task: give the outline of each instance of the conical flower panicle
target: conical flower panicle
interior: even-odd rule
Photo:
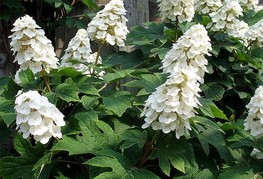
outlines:
[[[245,33],[248,29],[248,25],[244,22],[239,20],[238,18],[243,15],[243,10],[238,1],[234,0],[235,1],[226,0],[228,1],[225,1],[222,7],[217,11],[209,14],[212,20],[212,23],[208,24],[207,28],[211,28],[212,31],[220,31],[228,33],[229,35],[234,37],[243,38],[245,34]]]
[[[203,82],[203,78],[205,71],[207,71],[206,65],[208,64],[207,59],[206,61],[205,55],[209,55],[209,50],[212,50],[210,40],[206,30],[202,25],[198,24],[193,26],[188,30],[187,30],[183,36],[182,35],[174,45],[173,43],[173,48],[168,52],[162,61],[163,65],[162,66],[164,73],[172,74],[187,66],[189,66],[199,75],[195,77],[201,82],[202,80]]]
[[[15,59],[14,62],[17,62],[20,66],[20,70],[24,70],[28,68],[31,69],[34,74],[43,70],[48,72],[52,69],[56,69],[57,67],[58,59],[57,59],[52,45],[50,40],[46,38],[44,31],[40,28],[32,18],[32,17],[26,15],[17,19],[14,24],[14,28],[11,31],[14,33],[8,37],[11,38],[10,46],[11,44],[11,49],[15,55]]]
[[[246,119],[245,120],[244,127],[245,125],[245,130],[248,130],[252,136],[258,137],[262,137],[263,135],[263,86],[259,86],[256,90],[254,95],[251,99],[248,105],[246,106],[248,110],[248,115]],[[263,153],[256,149],[255,148],[251,154],[260,159],[262,159],[263,157]]]
[[[194,0],[157,0],[157,1],[159,8],[160,16],[163,21],[169,20],[174,21],[178,18],[179,22],[190,21],[193,19],[195,11],[194,8]]]
[[[96,14],[96,15],[88,25],[87,29],[89,37],[93,40],[97,41],[101,43],[107,43],[111,45],[125,46],[124,41],[126,38],[128,31],[126,24],[127,20],[125,16],[126,12],[124,5],[123,0],[111,0],[104,8]]]
[[[192,76],[196,74],[188,67],[177,73],[178,76],[172,76],[168,78],[166,82],[157,88],[155,92],[150,95],[146,101],[145,106],[141,115],[141,116],[145,116],[145,124],[141,127],[145,128],[151,126],[155,130],[161,130],[165,133],[168,133],[172,131],[176,131],[176,137],[179,138],[190,130],[191,130],[190,125],[188,119],[195,116],[195,112],[194,108],[198,107],[199,102],[197,98],[200,91],[199,84]]]
[[[61,64],[62,67],[72,67],[86,75],[90,75],[94,73],[99,76],[103,76],[104,72],[100,72],[98,75],[93,69],[94,68],[89,67],[83,63],[90,63],[94,64],[96,60],[97,54],[98,53],[91,53],[92,51],[90,45],[90,39],[89,39],[87,31],[84,29],[79,29],[75,36],[71,39],[63,57],[60,59],[62,59]],[[97,62],[99,64],[103,63],[100,57],[99,58]],[[80,63],[72,63],[71,60],[75,60],[79,62]]]
[[[33,135],[34,139],[41,142],[42,144],[46,144],[52,136],[58,138],[62,138],[61,127],[65,125],[64,116],[56,107],[56,106],[50,103],[46,97],[42,96],[36,91],[29,91],[25,93],[21,93],[21,91],[19,91],[15,101],[15,110],[17,114],[16,121],[17,127],[19,132],[23,133],[23,138],[28,138],[30,134]]]
[[[150,126],[155,130],[162,130],[165,134],[175,130],[176,136],[178,139],[185,134],[189,133],[191,129],[189,122],[189,118],[194,117],[196,112],[195,110],[200,104],[198,100],[200,90],[200,83],[203,83],[204,72],[207,71],[206,66],[208,62],[205,58],[205,55],[209,55],[208,50],[211,50],[210,38],[207,35],[207,31],[203,26],[198,24],[191,27],[183,36],[179,38],[177,43],[174,44],[172,49],[167,54],[164,58],[162,67],[164,72],[170,74],[165,83],[156,88],[156,91],[151,94],[146,101],[142,112],[141,117],[145,116],[145,124],[143,124],[142,128],[146,128]]]

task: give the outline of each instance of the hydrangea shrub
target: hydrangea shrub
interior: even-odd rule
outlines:
[[[263,65],[262,28],[263,11],[258,1],[246,0],[175,1],[171,0],[157,0],[162,22],[158,23],[152,22],[127,30],[124,4],[122,0],[112,0],[97,12],[85,29],[81,28],[71,40],[61,58],[56,58],[53,46],[39,25],[28,15],[22,16],[15,21],[10,38],[10,44],[14,57],[14,61],[20,67],[14,76],[0,78],[0,134],[0,177],[9,179],[16,178],[141,178],[241,178],[262,178],[263,166]],[[114,46],[117,51],[107,55],[102,54],[102,46]],[[126,45],[133,46],[132,52],[118,51],[118,48]],[[8,141],[12,140],[12,146],[4,146]]]

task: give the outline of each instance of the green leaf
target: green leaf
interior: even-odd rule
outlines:
[[[263,48],[261,47],[255,47],[257,48],[254,48],[251,50],[251,54],[256,57],[261,58],[263,58]]]
[[[100,130],[101,133],[103,133],[103,136],[107,142],[109,146],[114,146],[119,143],[119,140],[113,129],[106,123],[100,120],[99,119],[96,123],[96,124]]]
[[[262,19],[263,17],[263,10],[261,10],[257,12],[252,16],[247,19],[247,22],[250,26],[256,23]]]
[[[213,118],[218,118],[227,120],[228,119],[222,110],[221,110],[209,99],[199,98],[199,102],[201,103],[201,107],[200,105],[199,109],[205,116]]]
[[[77,70],[72,67],[61,67],[58,69],[58,73],[63,76],[68,76],[73,78],[77,76],[82,74],[82,73],[77,71]]]
[[[149,178],[154,179],[158,179],[160,178],[153,173],[145,169],[141,169],[134,167],[131,165],[129,160],[121,154],[117,152],[110,150],[104,150],[99,152],[98,152],[96,157],[94,157],[83,164],[87,164],[94,167],[89,167],[91,168],[90,175],[91,173],[90,178],[101,179],[114,178],[133,179],[137,178],[142,179],[147,179]],[[103,168],[100,170],[96,169],[98,168]],[[97,171],[96,173],[94,172]]]
[[[153,54],[149,55],[153,57],[157,55],[159,55],[157,56],[161,59],[163,59],[167,53],[170,49],[168,48],[153,48],[152,50],[151,48],[151,53]]]
[[[81,99],[81,102],[83,106],[86,110],[90,110],[91,109],[96,105],[99,103],[98,97],[83,96]]]
[[[53,154],[54,153],[50,152],[49,153],[45,155],[41,158],[40,158],[36,164],[34,166],[32,170],[34,170],[32,171],[39,169],[37,168],[42,168],[44,164],[45,165],[52,163],[51,162],[51,161]]]
[[[215,177],[212,172],[208,169],[206,169],[202,170],[202,171],[197,173],[195,178],[198,179],[215,179]]]
[[[121,67],[121,69],[133,69],[137,66],[143,63],[144,58],[143,55],[142,51],[138,50],[136,50],[134,51],[129,53],[121,51],[108,56],[104,59],[103,60],[103,64],[104,64],[108,66],[113,66],[120,65]]]
[[[67,14],[69,14],[73,8],[73,6],[69,4],[63,3],[64,8]]]
[[[131,103],[130,96],[128,93],[121,92],[117,92],[110,96],[108,96],[103,98],[103,103],[105,106],[105,108],[113,112],[118,116],[121,117],[126,110],[131,107]]]
[[[68,102],[76,102],[80,101],[79,97],[78,96],[78,92],[76,90],[75,86],[74,86],[71,84],[63,83],[59,85],[56,88],[56,93],[58,97]]]
[[[121,178],[126,174],[126,170],[125,169],[116,158],[105,156],[97,156],[99,157],[94,157],[87,162],[84,163],[92,166],[101,167],[109,167],[113,170],[112,171],[104,172],[97,176],[95,179],[99,179],[116,178]]]
[[[160,177],[159,177],[150,171],[145,169],[139,168],[132,168],[131,170],[127,172],[127,174],[122,178],[125,179],[160,179]]]
[[[110,148],[116,145],[117,137],[112,129],[105,123],[101,121],[98,121],[98,115],[93,111],[87,111],[89,112],[85,112],[77,113],[74,117],[78,122],[81,130],[80,131],[81,135],[77,135],[63,136],[62,140],[58,140],[60,141],[52,148],[52,151],[68,151],[70,155],[80,154],[93,153],[100,150],[108,148]]]
[[[236,65],[236,70],[243,71],[243,72],[249,70],[248,66],[243,64],[245,63],[243,62],[248,63],[255,68],[259,68],[262,69],[263,67],[261,60],[258,58],[257,57],[255,58],[252,57],[247,54],[243,53],[239,51],[235,53],[236,58],[242,62],[244,63],[239,63],[237,67]]]
[[[34,174],[35,178],[41,178],[40,176],[44,176],[42,178],[47,178],[47,179],[49,178],[49,174],[51,170],[51,168],[49,168],[53,165],[50,165],[53,154],[51,151],[50,153],[49,153],[45,155],[41,158],[38,161],[34,166],[32,170],[33,172],[34,170]]]
[[[0,95],[2,95],[7,89],[7,88],[9,81],[13,80],[9,77],[3,77],[1,78],[0,79]]]
[[[101,86],[102,80],[96,78],[92,78],[87,76],[83,76],[82,78],[74,80],[75,81],[77,81],[76,85],[77,89],[79,89],[80,92],[86,94],[90,95],[94,95],[99,96],[98,90],[97,90],[96,86],[99,85]]]
[[[206,128],[212,128],[221,132],[224,133],[224,132],[217,123],[216,123],[209,119],[199,116],[194,116],[196,117],[192,117],[191,119],[194,123],[195,124],[199,124],[203,125],[208,127]]]
[[[237,148],[243,147],[245,146],[252,147],[256,148],[257,147],[256,142],[253,137],[252,137],[248,131],[245,131],[241,129],[239,129],[234,135],[229,137],[227,140],[228,142],[232,142],[231,143],[230,147],[234,149]]]
[[[58,8],[65,3],[62,3],[64,2],[59,1],[55,1],[55,7]]]
[[[226,122],[221,125],[221,129],[224,131],[230,131],[234,130],[241,129],[240,124],[239,126],[236,122],[230,121],[232,122]],[[242,124],[243,126],[243,123]]]
[[[94,95],[99,96],[99,93],[97,89],[89,83],[77,83],[77,88],[78,88],[80,92],[90,95]]]
[[[122,79],[122,78],[131,76],[131,73],[135,70],[117,70],[119,71],[115,71],[112,73],[107,73],[107,74],[103,76],[103,79],[108,83],[109,83],[116,80]]]
[[[253,169],[252,169],[247,166],[233,166],[231,167],[230,167],[223,169],[221,173],[219,174],[218,179],[224,179],[228,178],[235,179],[249,179],[249,178],[251,179],[255,177],[257,175],[253,173]]]
[[[81,2],[90,8],[94,10],[97,10],[98,8],[97,4],[95,4],[97,3],[93,1],[95,0],[81,0]]]
[[[8,82],[7,89],[8,90],[6,90],[4,95],[6,99],[11,99],[13,100],[17,94],[20,89],[21,91],[21,87],[16,84],[13,80],[9,80]]]
[[[10,124],[12,124],[16,119],[16,114],[14,113],[6,113],[2,115],[1,115],[3,120],[9,128]]]
[[[19,154],[22,156],[18,157],[10,157],[12,156],[5,157],[0,160],[0,176],[4,178],[12,179],[23,178],[33,178],[34,172],[33,174],[32,170],[34,166],[37,162],[43,155],[45,149],[46,148],[42,146],[44,145],[38,144],[34,147],[30,144],[28,140],[22,138],[22,136],[17,134],[14,138],[14,147]]]
[[[33,82],[35,79],[33,72],[28,68],[25,70],[21,70],[19,73],[19,77],[21,81],[21,85],[24,86]]]
[[[25,178],[32,178],[33,176],[32,168],[37,161],[36,158],[32,157],[19,157],[21,158],[15,157],[5,157],[0,160],[0,176],[3,176],[1,177],[10,179]]]
[[[222,110],[221,110],[214,104],[213,104],[209,105],[209,106],[214,116],[217,118],[228,120],[228,119]]]
[[[18,134],[16,134],[14,138],[14,147],[18,153],[22,155],[22,156],[25,155],[34,157],[38,157],[38,158],[42,157],[42,155],[45,149],[42,144],[38,143],[35,147],[32,146],[29,141],[23,138],[22,135]]]
[[[223,134],[217,130],[210,128],[209,128],[204,131],[205,132],[200,133],[197,137],[203,149],[207,156],[209,155],[210,149],[209,144],[210,144],[215,147],[220,155],[227,163],[231,163],[233,159],[233,158],[229,150],[226,146],[225,140]]]
[[[140,148],[142,149],[147,139],[147,131],[144,130],[142,133],[140,130],[136,129],[130,129],[132,130],[127,130],[123,133],[120,136],[121,140],[123,140],[124,141],[122,145],[121,144],[121,149],[125,149],[129,148],[134,145],[136,145]]]
[[[57,100],[56,95],[54,92],[48,92],[43,95],[46,97],[47,97],[49,102],[53,104],[56,104]]]
[[[182,172],[185,173],[185,162],[183,158],[182,157],[183,152],[184,154],[185,149],[178,144],[176,143],[168,136],[169,137],[164,138],[163,137],[157,145],[156,148],[152,153],[150,157],[152,159],[156,159],[157,157],[159,161],[159,165],[163,172],[168,176],[170,176],[170,172],[171,168],[170,165],[172,164],[173,167]]]
[[[140,78],[139,80],[135,80],[125,83],[124,86],[131,87],[133,87],[142,88],[143,92],[139,93],[143,95],[148,94],[154,92],[157,87],[164,83],[166,79],[166,75],[159,73],[155,73],[153,74],[143,74],[138,77],[139,78]]]
[[[224,94],[225,90],[221,85],[214,83],[204,83],[206,84],[202,84],[202,88],[201,88],[202,90],[205,94],[206,98],[210,99],[211,100],[220,101],[222,98]]]
[[[11,124],[16,120],[16,115],[14,109],[14,102],[13,100],[9,100],[3,97],[0,97],[0,118],[1,116],[3,120],[6,124],[8,128],[10,125]]]
[[[127,45],[147,45],[155,40],[159,40],[162,41],[166,39],[166,38],[164,35],[164,24],[150,23],[149,24],[147,27],[147,28],[141,26],[133,27],[131,31],[128,35],[126,42]]]

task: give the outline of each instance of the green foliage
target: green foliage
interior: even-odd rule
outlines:
[[[130,94],[126,92],[117,92],[109,96],[103,98],[103,104],[104,104],[106,109],[111,111],[117,115],[117,116],[121,117],[126,110],[131,107]]]
[[[14,140],[14,149],[21,155],[19,156],[11,156],[3,157],[0,161],[0,175],[5,178],[31,178],[34,176],[34,172],[32,171],[35,165],[38,161],[44,154],[45,148],[41,144],[37,144],[35,147],[30,144],[28,140],[23,139],[21,135],[15,135]],[[39,166],[36,166],[35,169],[39,168]],[[49,175],[49,172],[45,174]],[[41,171],[37,171],[40,172],[41,174]]]
[[[171,168],[170,164],[171,165],[176,169],[180,171],[181,172],[185,173],[185,162],[183,156],[185,149],[181,146],[180,145],[173,142],[171,137],[167,136],[169,137],[163,138],[161,142],[157,144],[156,148],[151,155],[152,160],[153,159],[158,158],[160,169],[168,176],[170,176]]]
[[[133,45],[131,52],[118,51],[108,55],[102,55],[102,64],[98,65],[92,64],[86,64],[99,71],[105,71],[105,75],[98,78],[95,74],[85,75],[71,67],[60,67],[47,74],[41,73],[35,74],[29,69],[20,72],[21,84],[17,85],[11,77],[0,78],[0,177],[5,179],[20,178],[87,178],[106,179],[110,178],[139,179],[177,178],[181,179],[200,178],[198,179],[231,178],[241,179],[246,178],[262,178],[263,161],[250,155],[254,147],[263,153],[263,137],[253,137],[249,132],[244,130],[244,121],[247,115],[246,107],[258,86],[263,83],[262,73],[263,67],[263,48],[255,45],[248,47],[239,39],[234,38],[223,32],[208,32],[212,45],[211,55],[206,57],[208,61],[208,71],[205,75],[199,98],[200,105],[195,109],[196,115],[189,119],[191,131],[178,139],[174,132],[167,134],[150,129],[142,129],[143,119],[140,115],[144,104],[150,94],[167,79],[167,74],[163,74],[161,68],[161,61],[179,37],[183,35],[192,25],[199,23],[206,25],[211,21],[210,17],[196,14],[192,22],[178,24],[174,22],[158,23],[151,22],[131,29],[126,41],[126,45]],[[36,141],[31,136],[27,139],[17,132],[15,105],[15,97],[19,90],[27,91],[32,90],[37,90],[59,109],[65,116],[66,125],[61,128],[63,135],[61,139],[52,138],[47,144],[43,145]],[[59,25],[66,25],[70,28],[86,28],[86,22],[92,12],[99,9],[94,0],[85,0],[72,2],[65,0],[45,0],[42,5],[44,9],[52,10],[52,14],[58,14],[57,19],[41,16],[39,22],[49,36]],[[25,2],[4,0],[0,5],[1,10],[0,19],[7,21],[24,14],[29,10]],[[263,10],[256,12],[246,12],[242,18],[250,25],[254,24],[263,18]],[[88,11],[81,15],[81,19],[72,16],[72,10],[78,5],[88,6]]]

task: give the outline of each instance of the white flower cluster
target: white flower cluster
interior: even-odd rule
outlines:
[[[14,62],[17,62],[20,66],[20,70],[24,70],[28,68],[31,69],[34,74],[43,70],[48,72],[52,69],[56,69],[57,67],[58,59],[57,59],[52,45],[50,40],[46,38],[45,33],[35,22],[31,16],[25,15],[15,21],[13,30],[10,30],[14,33],[8,37],[12,38],[10,43],[12,51],[16,54]]]
[[[98,52],[91,54],[92,51],[90,47],[90,39],[89,39],[87,31],[84,29],[79,29],[74,38],[71,39],[63,57],[60,59],[62,59],[61,64],[62,67],[72,67],[86,75],[90,75],[94,72],[93,68],[89,67],[83,63],[90,63],[94,64],[96,60],[97,54],[97,53]],[[102,60],[99,56],[97,63],[100,64],[102,63]],[[101,73],[96,75],[101,76],[105,73],[103,72],[99,72]],[[79,62],[71,62],[71,60],[75,60]]]
[[[23,133],[23,138],[28,138],[31,133],[35,140],[39,141],[43,144],[46,144],[53,135],[53,137],[62,138],[61,127],[65,125],[64,116],[56,107],[56,106],[50,103],[46,97],[42,96],[36,91],[29,91],[25,93],[21,93],[21,91],[19,91],[15,101],[15,109],[17,114],[16,121],[17,126],[19,132]]]
[[[179,72],[184,69],[190,67],[193,72],[198,74],[192,77],[196,77],[199,82],[203,82],[203,77],[206,70],[207,61],[205,57],[205,55],[209,55],[208,51],[212,49],[210,41],[210,37],[209,39],[206,29],[202,25],[198,24],[193,26],[188,30],[178,39],[177,43],[174,44],[172,49],[168,52],[162,61],[162,66],[164,73],[169,73],[174,75],[174,74]]]
[[[150,126],[155,130],[161,130],[165,133],[168,133],[172,131],[176,131],[176,136],[178,139],[186,133],[191,129],[188,119],[194,116],[194,107],[197,107],[198,102],[197,97],[200,90],[199,85],[196,81],[191,79],[193,74],[191,71],[184,70],[179,78],[175,76],[168,79],[165,83],[158,87],[155,92],[150,95],[146,101],[145,106],[141,115],[141,116],[145,116],[145,123],[141,128],[146,128]]]
[[[125,18],[126,10],[125,11],[123,0],[112,0],[107,4],[106,4],[103,10],[99,11],[96,15],[88,25],[87,29],[89,36],[91,40],[95,40],[101,43],[107,43],[111,45],[125,46],[124,41],[128,32],[127,26],[126,25],[127,19]]]
[[[230,35],[234,37],[238,37],[242,38],[247,30],[248,30],[248,25],[244,22],[239,20],[238,17],[242,15],[243,15],[243,10],[240,5],[238,1],[232,1],[228,0],[230,1],[225,1],[222,7],[217,11],[209,14],[212,20],[212,24],[211,22],[207,27],[208,28],[212,27],[211,28],[212,31],[224,31],[228,33]]]
[[[242,7],[244,11],[251,10],[256,10],[259,3],[259,1],[257,0],[238,0],[238,2],[239,2],[241,7]]]
[[[258,137],[262,137],[263,135],[263,102],[262,104],[263,98],[263,86],[260,86],[256,89],[255,94],[251,99],[248,105],[246,106],[248,110],[248,115],[246,119],[245,120],[244,127],[245,125],[245,130],[249,130],[252,136]],[[256,148],[252,153],[251,155],[260,156],[263,158],[263,153],[259,154],[260,150],[259,152]]]
[[[262,47],[263,45],[263,19],[259,21],[253,25],[249,27],[249,30],[247,30],[245,38],[247,43],[251,45],[253,42],[253,45],[257,45]]]
[[[194,0],[157,0],[159,8],[160,15],[163,21],[167,20],[176,21],[177,17],[179,21],[179,22],[190,21],[193,19],[195,13],[194,6]]]
[[[216,12],[222,5],[222,0],[195,0],[195,10],[200,13],[203,14],[208,14],[214,12]]]
[[[163,69],[164,73],[169,73],[170,75],[166,82],[157,88],[155,92],[150,95],[146,101],[141,117],[145,115],[145,123],[141,128],[146,128],[150,126],[155,130],[161,130],[166,134],[174,130],[178,139],[190,130],[189,118],[195,116],[195,112],[194,108],[197,108],[200,104],[198,100],[200,89],[200,85],[203,81],[203,77],[206,70],[207,61],[204,56],[209,54],[208,52],[211,48],[210,40],[204,27],[198,24],[191,27],[183,36],[179,38],[177,43],[173,45],[173,49],[170,50],[164,58],[163,63]]]

